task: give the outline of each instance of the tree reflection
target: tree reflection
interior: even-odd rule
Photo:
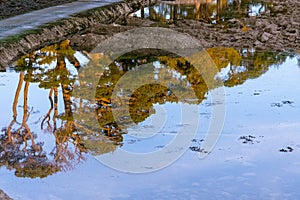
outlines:
[[[98,122],[102,128],[102,132],[111,137],[116,141],[120,142],[121,135],[127,132],[126,128],[132,126],[132,122],[136,123],[142,122],[155,112],[152,106],[156,103],[163,104],[166,102],[179,102],[200,104],[203,100],[209,91],[201,75],[192,65],[183,58],[167,53],[164,57],[161,52],[152,55],[144,49],[140,51],[131,52],[117,59],[109,66],[102,66],[104,70],[99,79],[95,96],[97,104],[96,110]],[[207,51],[215,63],[220,72],[228,68],[228,72],[225,78],[214,75],[224,81],[225,86],[229,86],[241,84],[248,79],[256,78],[267,71],[269,67],[275,64],[281,64],[287,58],[287,54],[280,54],[273,52],[267,52],[261,53],[248,51],[240,52],[232,48],[224,48],[220,47],[207,49]],[[145,70],[138,75],[141,77],[132,77],[127,80],[135,80],[142,79],[146,83],[134,91],[130,91],[126,89],[131,82],[122,82],[122,92],[118,94],[117,99],[111,99],[115,87],[122,76],[129,71],[135,70],[138,66],[149,63],[149,70]],[[118,112],[113,115],[112,109],[121,107],[124,103],[129,106],[130,117],[122,109],[118,109]],[[197,100],[190,102],[184,101],[191,96],[189,88],[192,88],[192,92],[196,94]],[[164,77],[156,84],[146,84],[147,83],[155,81],[159,75]],[[180,100],[176,97],[175,93],[182,95]],[[96,59],[105,59],[100,56]],[[155,67],[159,62],[159,68]]]
[[[1,143],[0,148],[1,155],[0,160],[1,165],[6,165],[10,169],[16,169],[15,175],[21,177],[29,177],[33,178],[38,177],[45,177],[60,170],[59,168],[47,159],[45,152],[43,152],[42,143],[35,143],[36,135],[33,134],[28,125],[27,122],[30,115],[30,111],[28,109],[28,94],[29,82],[26,81],[25,83],[23,99],[23,115],[21,123],[17,123],[17,106],[20,93],[24,79],[24,72],[21,72],[17,89],[13,104],[13,119],[7,128],[8,129],[3,130],[6,134],[1,135],[0,139]],[[13,125],[18,124],[15,126]]]
[[[33,178],[38,177],[45,177],[59,171],[69,169],[77,163],[84,159],[84,155],[85,149],[80,142],[79,137],[75,132],[74,122],[72,117],[70,88],[75,79],[70,76],[66,66],[66,58],[76,67],[79,67],[79,63],[74,55],[75,51],[70,48],[68,40],[59,44],[47,47],[27,55],[18,60],[15,68],[20,71],[19,80],[13,104],[13,119],[7,128],[1,136],[1,165],[5,165],[10,169],[15,169],[16,176]],[[52,132],[55,137],[55,145],[52,151],[50,152],[43,148],[44,142],[34,142],[38,139],[38,135],[33,133],[27,123],[31,112],[28,106],[28,90],[31,82],[39,83],[40,88],[49,89],[50,108],[41,123],[41,130],[47,123],[47,130]],[[23,91],[23,108],[22,123],[17,123],[17,107],[19,98],[23,83],[25,84]],[[61,88],[65,112],[59,115],[58,110],[58,88]],[[48,68],[44,66],[52,66],[56,62],[55,68]],[[52,112],[53,112],[52,121],[52,125],[50,122]],[[58,127],[58,119],[61,125]]]
[[[256,15],[260,13],[265,9],[265,5],[259,1],[239,0],[227,1],[229,0],[218,0],[214,1],[210,0],[177,0],[173,1],[163,1],[153,6],[149,7],[149,19],[156,21],[173,21],[183,19],[193,19],[202,21],[210,23],[216,23],[232,18],[250,17],[252,15]],[[144,7],[141,10],[141,17],[144,18],[145,14]],[[255,11],[251,7],[259,7],[258,11],[259,13],[254,13]]]
[[[76,73],[71,73],[72,69],[76,71],[80,67],[80,63],[76,57],[76,53],[69,45],[69,40],[62,43],[46,47],[23,57],[17,61],[16,70],[20,71],[12,108],[13,117],[10,123],[0,136],[0,165],[15,171],[16,176],[23,177],[45,177],[60,171],[71,169],[77,164],[85,159],[85,154],[88,150],[95,155],[111,152],[122,145],[124,135],[128,128],[142,122],[155,113],[154,104],[163,104],[167,102],[196,104],[200,104],[207,96],[208,88],[200,73],[185,59],[166,52],[140,50],[135,52],[131,52],[120,57],[108,66],[101,66],[104,71],[100,74],[91,74],[99,78],[96,93],[91,99],[84,97],[80,92],[84,87],[79,88],[79,93],[73,94],[73,90],[76,85]],[[289,54],[270,52],[257,52],[250,50],[238,51],[232,48],[225,48],[219,47],[206,50],[215,63],[218,69],[224,75],[214,74],[215,77],[223,81],[225,86],[230,87],[242,84],[247,80],[259,77],[268,70],[270,66],[281,64],[286,60]],[[46,148],[45,141],[39,141],[40,133],[31,131],[31,126],[28,122],[33,111],[28,105],[29,93],[29,86],[34,83],[38,84],[41,89],[48,91],[49,109],[39,121],[40,129],[52,134],[54,139],[54,144],[51,149]],[[140,87],[134,91],[122,90],[115,99],[111,99],[116,84],[127,72],[134,71],[140,66],[145,64],[150,67],[142,73],[140,77],[129,77],[133,80],[141,77],[146,82],[151,82]],[[119,108],[124,104],[128,105],[130,117],[120,108],[117,113],[113,114],[113,109]],[[22,114],[18,113],[18,106],[21,95],[23,99]],[[106,59],[100,55],[91,55],[90,59]],[[193,91],[197,99],[191,101],[187,101]],[[90,84],[91,83],[78,81],[80,86]],[[59,112],[59,104],[63,104],[63,112]],[[130,84],[125,82],[123,88]],[[19,114],[21,121],[17,122]],[[174,94],[181,94],[180,98]],[[75,113],[80,118],[74,117]]]

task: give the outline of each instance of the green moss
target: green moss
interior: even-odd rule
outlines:
[[[41,28],[35,28],[37,29],[26,30],[18,34],[11,36],[9,36],[3,39],[0,39],[0,44],[6,44],[15,42],[20,40],[28,35],[32,34],[36,34],[40,32],[41,32]]]

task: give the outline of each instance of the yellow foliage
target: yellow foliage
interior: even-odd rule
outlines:
[[[251,31],[252,29],[253,28],[247,27],[245,25],[240,29],[244,32]]]
[[[236,66],[240,65],[242,58],[238,51],[233,48],[217,47],[215,48],[210,48],[206,49],[206,50],[211,57],[215,63],[219,70],[228,66],[228,64],[234,65]]]

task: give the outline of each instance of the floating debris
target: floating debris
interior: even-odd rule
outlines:
[[[209,153],[202,148],[201,147],[201,142],[205,141],[203,140],[205,139],[199,139],[195,138],[191,140],[193,141],[192,142],[197,144],[193,144],[195,145],[190,147],[189,146],[190,150],[197,152],[200,152]]]
[[[272,103],[271,106],[274,107],[282,107],[284,105],[280,103]]]
[[[282,103],[272,103],[271,106],[274,107],[283,107],[283,105],[290,105],[294,103],[294,102],[289,100],[286,100],[282,101]]]
[[[291,147],[289,146],[284,149],[285,148],[283,148],[278,151],[282,152],[292,152],[294,149]]]
[[[192,142],[199,142],[197,143],[202,142],[205,140],[203,139],[192,139]]]
[[[196,152],[207,153],[209,152],[207,151],[203,148],[196,146],[192,146],[190,147],[189,148],[189,149]]]
[[[284,104],[293,104],[295,102],[292,101],[286,100],[281,102]]]
[[[257,137],[250,135],[246,136],[242,136],[238,139],[240,140],[244,140],[243,141],[242,143],[247,144],[251,143],[249,144],[254,144],[254,142],[259,143],[261,142],[258,140],[253,140]],[[264,136],[259,136],[260,138]]]

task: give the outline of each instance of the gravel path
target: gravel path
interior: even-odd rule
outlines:
[[[44,24],[58,20],[63,18],[67,18],[71,15],[77,13],[90,9],[110,4],[119,0],[87,0],[85,1],[77,1],[73,2],[46,8],[39,10],[34,11],[24,14],[1,20],[0,21],[0,40],[10,36],[16,35],[24,31],[30,30]]]
[[[52,6],[60,5],[61,4],[68,3],[76,1],[77,0],[0,0],[0,19],[8,18],[9,17],[26,13],[31,11],[40,9]]]

